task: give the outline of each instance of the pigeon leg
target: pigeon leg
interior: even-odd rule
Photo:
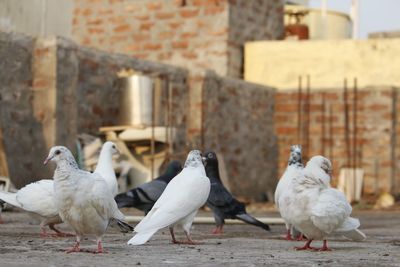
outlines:
[[[80,240],[79,242],[77,237],[77,240],[74,246],[73,247],[66,250],[66,253],[79,252],[81,251],[80,246]]]
[[[74,234],[66,233],[62,232],[59,230],[55,228],[54,224],[49,224],[49,228],[55,232],[57,233],[53,236],[58,237],[71,237],[75,236]]]
[[[45,238],[51,236],[46,232],[46,228],[44,224],[42,222],[40,225],[41,232],[40,235],[41,238]]]
[[[187,241],[185,242],[181,242],[184,244],[189,244],[193,245],[200,244],[203,242],[196,241],[191,238],[190,232],[185,230],[186,231],[184,231],[187,237]]]
[[[289,241],[292,241],[293,240],[291,236],[291,232],[290,227],[287,231],[286,238],[285,239]]]
[[[214,229],[212,233],[216,235],[219,235],[223,233],[223,225],[220,225],[218,226]]]
[[[302,234],[304,233],[301,233],[296,240],[297,241],[304,241],[308,239]]]
[[[170,232],[172,239],[172,243],[177,244],[179,243],[177,241],[174,234],[174,230],[173,227],[169,227]]]
[[[310,246],[310,245],[313,240],[311,239],[309,239],[303,247],[295,247],[296,250],[309,250],[307,249],[315,250],[316,248]]]
[[[104,253],[104,250],[103,250],[101,238],[97,241],[97,247],[98,245],[97,252],[98,253],[101,254],[99,253]]]
[[[4,219],[3,221],[1,214],[0,216],[0,224],[4,224]]]
[[[323,240],[323,246],[320,248],[316,250],[319,251],[330,251],[332,250],[328,248],[327,244],[327,240]]]

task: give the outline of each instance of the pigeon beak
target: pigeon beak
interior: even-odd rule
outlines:
[[[45,165],[54,157],[50,156],[46,158],[43,164]]]
[[[202,161],[205,166],[206,162],[207,164],[206,157],[202,157]]]

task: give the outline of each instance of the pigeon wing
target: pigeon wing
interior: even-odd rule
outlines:
[[[190,170],[184,169],[181,173],[176,176],[167,186],[164,191],[151,210],[146,216],[135,228],[135,232],[143,232],[152,231],[166,227],[177,222],[195,211],[199,208],[206,202],[210,190],[208,177],[199,177],[197,172],[193,174]],[[204,185],[208,182],[208,187]]]
[[[218,183],[212,183],[211,185],[211,189],[210,194],[207,201],[207,204],[222,211],[225,215],[229,215],[233,216],[241,212],[245,212],[245,209],[244,204],[236,200],[231,194],[222,184]]]
[[[350,205],[347,201],[343,193],[335,189],[331,188],[328,188],[321,191],[319,197],[316,199],[311,199],[312,203],[311,210],[311,219],[315,226],[321,230],[327,233],[331,233],[341,226],[344,221],[350,216],[352,209]]]
[[[44,217],[50,217],[58,215],[58,211],[55,204],[54,195],[54,184],[53,180],[46,179],[31,183],[20,189],[17,193],[16,198],[19,203],[21,203],[21,206],[24,210],[38,214]]]
[[[148,183],[143,184],[138,187],[138,191],[137,191],[140,196],[141,201],[145,203],[152,203],[156,202],[161,195],[165,189],[167,185],[166,183],[160,180],[155,180]]]

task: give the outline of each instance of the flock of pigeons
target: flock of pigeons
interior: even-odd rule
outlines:
[[[0,192],[0,200],[19,208],[40,219],[41,236],[76,236],[76,244],[66,252],[84,252],[103,253],[102,237],[110,223],[116,223],[123,232],[137,232],[128,242],[129,245],[140,245],[145,243],[160,229],[169,227],[173,243],[197,244],[190,236],[191,225],[198,210],[205,204],[213,210],[216,226],[213,234],[222,234],[225,219],[238,219],[268,231],[270,227],[247,214],[244,204],[235,199],[223,185],[219,176],[217,155],[213,152],[208,152],[203,157],[198,149],[190,151],[183,168],[178,160],[170,162],[164,174],[150,182],[139,186],[125,193],[118,194],[117,180],[112,164],[112,156],[118,151],[113,142],[106,142],[102,148],[97,166],[93,173],[79,169],[73,155],[65,146],[54,146],[43,164],[54,161],[57,166],[52,180],[45,179],[27,185],[15,193]],[[304,235],[307,239],[305,246],[297,249],[314,249],[309,244],[314,240],[324,240],[324,246],[318,250],[328,250],[325,237],[334,232],[340,233],[353,240],[359,241],[365,239],[365,235],[357,229],[360,224],[358,220],[350,217],[351,207],[341,192],[330,187],[330,182],[332,167],[329,160],[321,156],[315,156],[303,168],[300,146],[292,146],[288,166],[276,189],[275,202],[286,224],[287,230],[287,239],[291,239],[292,234],[301,239]],[[146,215],[134,228],[124,221],[124,215],[119,211],[123,207],[134,207],[143,211]],[[83,235],[95,235],[98,249],[90,250],[81,248],[80,243]],[[175,239],[174,230],[175,225],[181,225],[188,240],[180,241]],[[54,225],[65,222],[74,230],[75,235],[61,232]],[[52,234],[46,233],[46,226],[53,230]]]

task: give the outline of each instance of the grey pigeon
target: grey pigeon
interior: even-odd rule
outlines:
[[[179,161],[171,161],[168,165],[166,170],[164,174],[157,178],[149,182],[132,189],[125,193],[118,194],[115,198],[119,208],[126,207],[134,207],[145,212],[147,214],[161,195],[169,182],[183,169]]]
[[[207,176],[210,179],[211,185],[210,195],[209,196],[206,205],[211,208],[214,214],[215,221],[217,226],[213,232],[215,234],[221,234],[222,232],[225,221],[225,219],[238,219],[243,221],[249,224],[254,225],[260,227],[265,230],[270,231],[270,226],[259,221],[250,215],[246,213],[245,205],[234,198],[230,192],[224,187],[220,178],[218,166],[218,160],[216,154],[213,152],[207,152],[205,155],[205,160],[206,164],[205,168]]]
[[[74,158],[71,153],[66,147],[60,146],[51,147],[49,154],[44,163],[51,161],[55,161],[57,165],[54,175],[54,195],[55,203],[60,215],[61,219],[68,224],[76,232],[76,244],[71,248],[67,250],[67,253],[73,252],[86,251],[80,248],[80,244],[81,238],[85,235],[95,235],[97,243],[97,250],[89,252],[99,253],[103,253],[102,241],[101,240],[111,220],[116,220],[121,229],[125,232],[132,231],[132,227],[123,221],[125,216],[119,211],[110,189],[106,181],[98,174],[80,170]]]

